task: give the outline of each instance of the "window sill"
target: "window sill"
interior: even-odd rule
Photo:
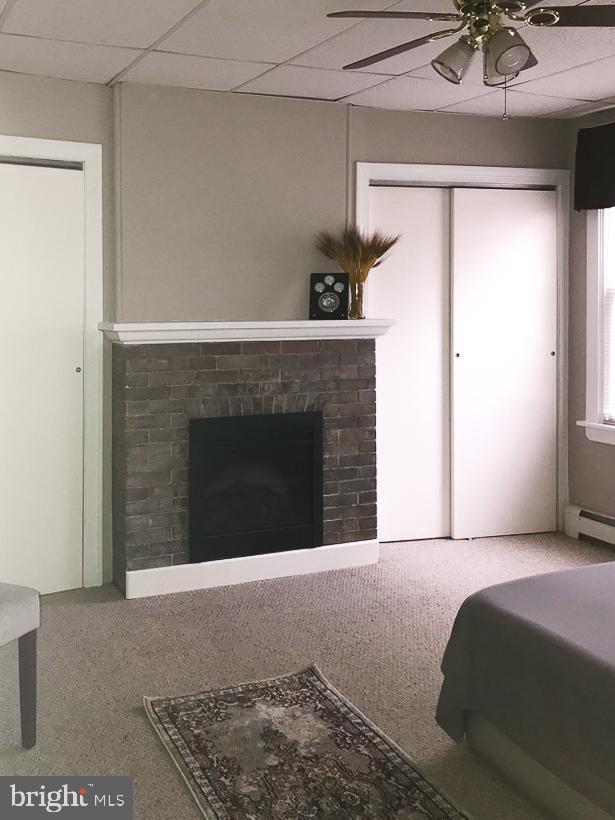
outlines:
[[[593,422],[583,420],[581,421],[577,421],[577,425],[585,428],[585,433],[587,438],[592,441],[607,444],[615,445],[615,425]]]

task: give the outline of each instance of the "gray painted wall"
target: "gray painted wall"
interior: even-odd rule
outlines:
[[[505,121],[500,119],[447,114],[393,111],[357,107],[352,109],[352,161],[421,163],[556,168],[569,168],[568,140],[569,124],[559,120],[516,118]]]
[[[346,192],[344,108],[338,105],[123,84],[121,88],[120,173],[122,251],[117,286],[117,317],[126,321],[157,320],[194,320],[289,319],[306,316],[306,275],[324,264],[312,247],[312,235],[322,227],[343,224]]]
[[[569,372],[569,477],[571,502],[607,514],[615,515],[615,446],[589,441],[586,437],[584,429],[577,426],[575,421],[585,419],[586,353],[586,277],[587,271],[586,214],[572,211],[571,221],[570,270],[570,311],[569,334],[570,363]],[[573,123],[570,148],[570,163],[573,164],[577,129],[612,121],[614,117],[613,112],[608,112],[580,119]]]
[[[568,124],[552,120],[512,120],[401,112],[345,107],[335,104],[125,84],[121,88],[119,141],[122,255],[117,286],[116,318],[121,321],[224,319],[293,319],[307,316],[307,278],[310,271],[330,269],[331,264],[312,249],[312,236],[318,229],[343,225],[347,207],[354,197],[348,182],[350,162],[367,161],[569,167]]]

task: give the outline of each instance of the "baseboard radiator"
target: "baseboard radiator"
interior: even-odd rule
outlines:
[[[569,505],[565,512],[565,533],[574,538],[578,538],[584,535],[615,546],[615,517],[609,516],[574,505]]]

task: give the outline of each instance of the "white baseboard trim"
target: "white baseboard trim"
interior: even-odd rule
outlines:
[[[615,545],[615,518],[607,515],[575,505],[568,505],[565,511],[565,531],[568,536],[578,539],[581,534]]]
[[[158,568],[128,571],[126,575],[126,597],[130,599],[225,586],[254,581],[376,564],[379,559],[380,546],[378,540],[369,540],[330,545],[314,548],[198,563],[190,563]]]

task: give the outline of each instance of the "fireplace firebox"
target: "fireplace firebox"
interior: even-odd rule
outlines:
[[[189,558],[192,563],[321,546],[323,542],[323,435],[322,414],[316,412],[194,419],[189,422]]]

